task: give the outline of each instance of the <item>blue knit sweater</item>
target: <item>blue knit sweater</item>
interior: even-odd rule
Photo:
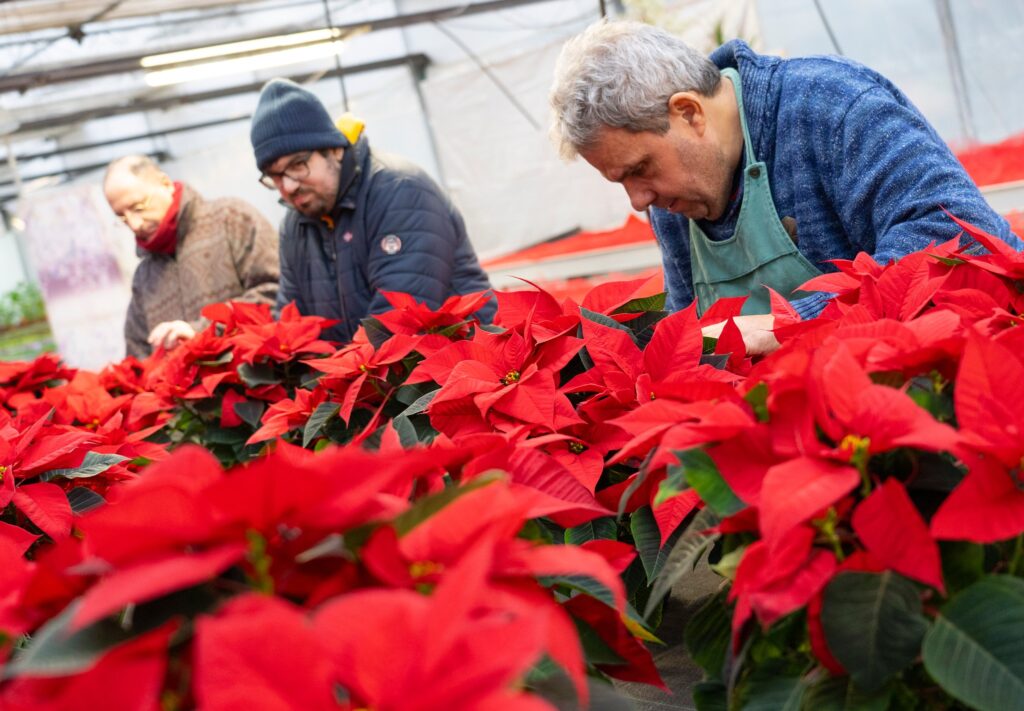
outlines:
[[[719,68],[733,67],[740,73],[746,119],[757,158],[766,163],[777,215],[796,218],[798,250],[822,271],[835,271],[828,259],[851,259],[863,250],[883,264],[929,245],[954,238],[960,230],[942,209],[1002,239],[1020,251],[1024,245],[1011,231],[1007,222],[990,208],[953,153],[907,97],[887,79],[863,65],[838,57],[781,58],[756,54],[745,42],[734,40],[716,50],[710,57]],[[687,218],[652,207],[652,224],[662,252],[669,309],[678,310],[693,301]],[[698,222],[710,239],[725,239],[733,234],[739,211],[740,194],[717,222]],[[804,319],[819,315],[830,295],[817,294],[792,302]]]

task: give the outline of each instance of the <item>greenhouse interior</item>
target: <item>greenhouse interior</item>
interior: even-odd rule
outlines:
[[[1024,75],[1024,3],[1013,0],[0,0],[0,562],[0,710],[351,711],[935,711],[1024,709]]]

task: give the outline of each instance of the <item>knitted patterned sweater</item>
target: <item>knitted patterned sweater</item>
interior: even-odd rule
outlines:
[[[943,140],[908,99],[892,82],[863,65],[838,57],[779,58],[757,54],[745,43],[736,39],[717,49],[710,58],[719,68],[733,67],[740,73],[745,113],[755,155],[767,165],[774,203],[779,217],[795,217],[797,246],[802,254],[822,271],[836,271],[828,260],[851,259],[863,250],[883,264],[929,245],[954,238],[961,231],[942,209],[1001,238],[1020,251],[1024,245],[1010,230],[1007,221],[992,210]],[[663,255],[669,309],[678,310],[693,301],[687,218],[653,207],[650,218]],[[742,195],[737,197],[718,221],[698,223],[710,239],[725,239],[733,235]],[[817,294],[792,302],[804,319],[819,315],[830,295]]]
[[[188,322],[198,331],[206,325],[199,312],[205,305],[232,299],[273,304],[277,293],[279,274],[278,238],[276,229],[253,206],[239,199],[229,198],[206,201],[185,184],[181,201],[176,252],[172,255],[156,254],[139,248],[140,262],[133,277],[132,296],[125,323],[125,338],[128,355],[143,358],[152,352],[146,337],[161,322],[179,320]]]

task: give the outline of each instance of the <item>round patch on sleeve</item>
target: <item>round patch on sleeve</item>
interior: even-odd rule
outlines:
[[[390,234],[381,239],[381,248],[386,254],[391,255],[397,254],[401,250],[402,244],[400,237],[394,234]]]

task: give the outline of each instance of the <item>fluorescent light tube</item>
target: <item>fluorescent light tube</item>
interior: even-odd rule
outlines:
[[[336,55],[342,53],[345,43],[341,41],[328,41],[320,43],[244,56],[152,71],[145,74],[145,81],[150,86],[163,86],[195,80],[253,71],[291,64],[299,63]]]
[[[148,68],[228,56],[236,54],[245,54],[293,46],[299,44],[306,44],[326,41],[337,38],[343,33],[335,27],[235,42],[147,56],[141,59],[140,63],[143,68]]]

